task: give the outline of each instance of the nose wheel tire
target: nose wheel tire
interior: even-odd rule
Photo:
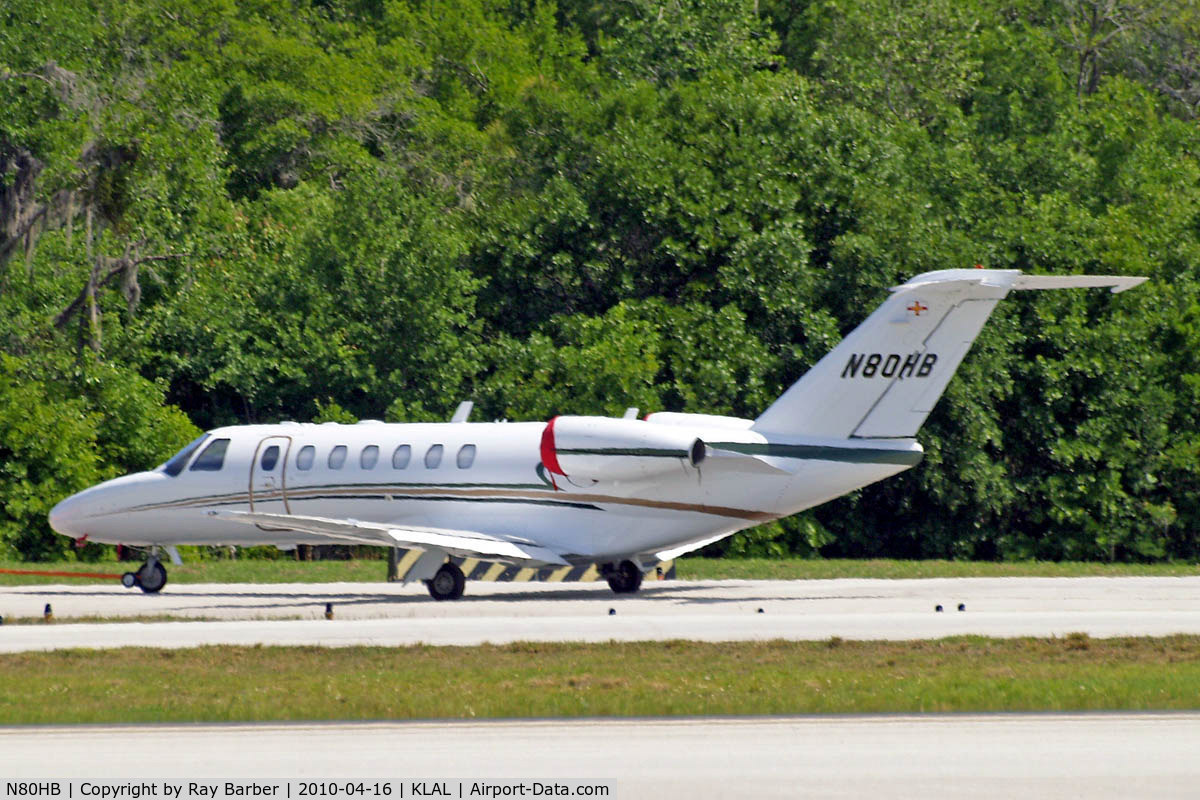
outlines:
[[[137,571],[132,573],[126,573],[122,577],[122,584],[128,588],[136,586],[146,593],[157,593],[167,584],[167,570],[156,560],[143,563]]]
[[[465,586],[465,577],[461,569],[455,563],[447,562],[440,567],[434,577],[426,582],[430,595],[436,600],[450,600],[459,599],[463,594]]]

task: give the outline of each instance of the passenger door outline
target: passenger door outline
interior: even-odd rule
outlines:
[[[286,473],[292,440],[290,436],[276,436],[264,437],[256,447],[250,467],[249,486],[249,510],[270,513],[291,513],[286,490]],[[271,470],[265,472],[261,467],[262,455],[272,446],[277,446],[281,454]],[[283,528],[276,528],[259,525],[262,530],[287,530]]]

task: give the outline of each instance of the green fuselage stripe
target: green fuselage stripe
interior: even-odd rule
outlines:
[[[690,454],[685,450],[644,448],[576,448],[572,449],[560,448],[556,452],[560,455],[592,455],[615,456],[662,457],[685,458]]]
[[[877,463],[913,466],[919,463],[924,456],[921,451],[899,450],[880,448],[855,448],[817,445],[799,445],[767,443],[714,442],[709,444],[714,448],[751,455],[826,461],[857,464]]]

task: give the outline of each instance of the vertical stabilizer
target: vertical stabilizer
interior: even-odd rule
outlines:
[[[1146,279],[1102,276],[1022,276],[1018,270],[943,270],[919,275],[892,290],[892,296],[754,421],[754,430],[787,434],[842,438],[906,438],[915,436],[998,302],[1012,290],[1106,286],[1120,292]]]

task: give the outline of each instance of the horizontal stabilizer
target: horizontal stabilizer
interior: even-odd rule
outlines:
[[[1110,287],[1113,294],[1122,292],[1141,284],[1148,279],[1144,277],[1073,275],[1067,276],[1032,275],[1018,275],[1011,289],[1018,290],[1041,290],[1075,288],[1095,288]]]
[[[560,556],[548,549],[525,543],[516,543],[475,531],[366,522],[356,520],[228,510],[208,512],[216,517],[246,524],[288,529],[327,537],[335,542],[387,546],[396,546],[427,550],[434,549],[458,556],[533,565],[551,564],[568,565]]]

